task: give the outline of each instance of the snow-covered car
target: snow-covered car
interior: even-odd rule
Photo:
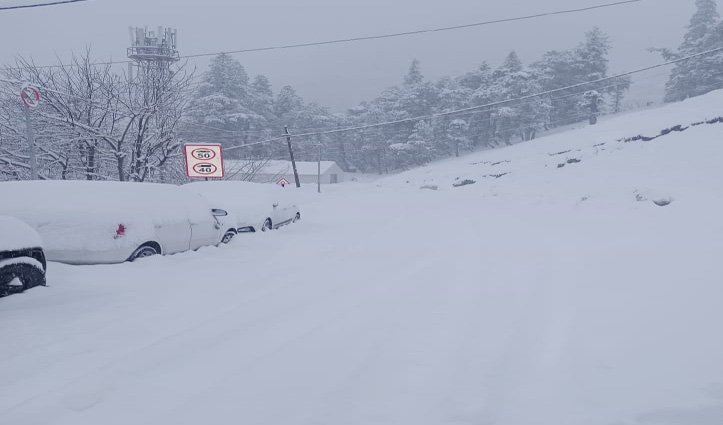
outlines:
[[[46,260],[41,239],[37,232],[32,227],[13,217],[0,216],[0,296],[20,292],[38,286],[45,285]]]
[[[228,211],[236,220],[236,228],[239,233],[243,233],[272,230],[297,221],[301,219],[301,213],[298,206],[293,202],[289,193],[290,189],[270,184],[263,184],[235,181],[210,181],[206,182],[195,182],[182,186],[189,192],[207,198],[214,204]]]
[[[226,224],[228,212],[212,207],[205,198],[192,194],[173,185],[137,183],[75,181],[0,182],[0,214],[13,216],[26,222],[38,232],[45,243],[45,252],[48,260],[71,264],[100,264],[119,263],[159,254],[168,255],[228,242],[236,232],[234,223]]]

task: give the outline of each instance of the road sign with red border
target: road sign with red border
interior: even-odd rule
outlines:
[[[20,94],[21,99],[26,106],[30,108],[36,108],[40,103],[41,99],[41,95],[39,89],[30,85],[26,85],[22,87]]]
[[[223,161],[223,150],[220,144],[188,144],[184,146],[184,152],[186,168],[186,173],[189,178],[210,178],[219,179],[225,176]]]
[[[285,185],[290,185],[290,182],[284,177],[282,177],[275,183],[283,187],[287,186]]]

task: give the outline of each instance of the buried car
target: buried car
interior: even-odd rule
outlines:
[[[27,181],[0,183],[0,214],[13,216],[26,222],[38,232],[45,243],[45,253],[48,260],[71,264],[102,264],[119,263],[159,254],[167,255],[220,244],[231,239],[236,231],[233,225],[226,225],[228,212],[218,209],[213,209],[205,198],[180,190],[178,186],[148,183],[77,181]]]
[[[0,216],[0,296],[21,292],[37,286],[45,285],[46,260],[41,239],[37,232],[28,225],[13,217]]]
[[[290,190],[274,185],[235,181],[210,181],[208,182],[196,182],[184,185],[183,188],[196,195],[200,195],[208,199],[213,203],[229,211],[237,219],[236,228],[239,233],[273,230],[301,219],[301,213],[296,203],[291,201]]]

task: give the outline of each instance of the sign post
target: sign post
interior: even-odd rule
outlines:
[[[39,106],[41,98],[39,90],[35,87],[26,84],[21,90],[20,97],[25,106],[24,111],[26,123],[26,133],[29,146],[29,165],[31,177],[31,180],[36,180],[38,176],[37,164],[35,148],[35,141],[34,132],[30,110]]]
[[[184,145],[184,152],[186,168],[186,175],[190,178],[217,179],[221,179],[225,176],[223,158],[223,150],[221,144],[211,144],[205,145],[195,144]]]

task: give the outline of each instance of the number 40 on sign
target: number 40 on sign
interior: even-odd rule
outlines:
[[[186,173],[189,178],[214,178],[218,179],[224,177],[223,156],[222,148],[221,144],[197,145],[188,144],[184,146],[184,151],[186,167]]]

